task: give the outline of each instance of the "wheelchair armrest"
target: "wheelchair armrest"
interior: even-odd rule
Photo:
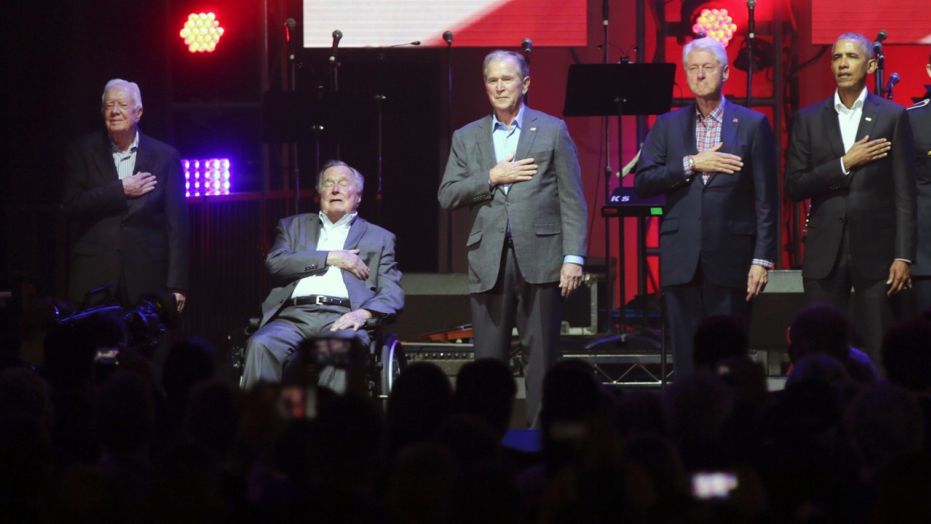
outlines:
[[[374,315],[366,321],[364,328],[370,331],[378,329],[384,326],[392,324],[396,320],[396,315]]]
[[[258,330],[260,326],[261,321],[261,317],[250,317],[248,320],[246,325],[244,329],[244,333],[248,336],[250,336]]]

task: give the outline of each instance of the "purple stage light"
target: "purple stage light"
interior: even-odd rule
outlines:
[[[191,197],[229,195],[231,186],[231,161],[227,158],[210,158],[208,159],[182,159],[185,179],[185,197]],[[193,194],[192,190],[192,182],[193,178]]]

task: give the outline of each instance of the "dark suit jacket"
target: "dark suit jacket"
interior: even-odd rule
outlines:
[[[404,294],[400,286],[401,274],[395,260],[395,237],[392,233],[357,216],[352,224],[344,246],[345,250],[360,249],[359,255],[368,266],[369,276],[364,282],[347,271],[341,271],[344,282],[347,288],[352,310],[364,308],[377,315],[386,316],[397,314],[404,306]],[[262,304],[262,326],[273,318],[291,295],[299,280],[304,277],[325,272],[328,268],[326,264],[327,251],[321,251],[316,248],[321,228],[320,217],[316,212],[287,217],[279,221],[275,241],[266,259],[266,265],[276,286]]]
[[[514,184],[506,194],[500,187],[489,189],[489,171],[497,164],[492,137],[492,115],[487,116],[458,129],[453,135],[451,151],[438,193],[439,202],[445,210],[468,206],[471,212],[471,231],[467,240],[469,271],[469,288],[471,293],[488,292],[496,283],[502,258],[506,229],[509,223],[515,253],[523,278],[531,284],[559,282],[561,266],[565,255],[585,256],[587,252],[587,207],[584,196],[577,153],[564,121],[525,106],[520,137],[514,159],[533,157],[539,171],[530,181]]]
[[[686,284],[693,279],[700,259],[705,278],[716,285],[744,289],[753,258],[775,261],[777,245],[778,188],[775,171],[773,136],[769,122],[762,114],[727,101],[724,110],[721,136],[723,145],[720,151],[737,155],[743,159],[744,169],[732,175],[714,173],[705,185],[699,172],[686,181],[682,161],[685,156],[697,154],[695,131],[696,106],[690,105],[659,117],[647,137],[636,170],[635,186],[638,194],[645,197],[666,193],[667,203],[660,228],[661,278],[663,286]]]
[[[806,278],[819,279],[828,277],[837,260],[845,224],[848,229],[850,263],[854,276],[870,280],[887,279],[889,268],[895,257],[915,261],[916,229],[916,213],[913,140],[906,111],[900,106],[871,94],[865,100],[856,140],[868,135],[871,139],[886,138],[893,143],[889,156],[854,169],[846,177],[841,170],[840,159],[845,153],[833,97],[804,109],[797,115],[790,143],[785,182],[786,193],[796,202],[811,198],[811,205],[803,273]]]
[[[185,291],[188,287],[189,239],[189,220],[185,197],[185,183],[177,150],[140,132],[134,172],[152,172],[158,181],[155,189],[142,197],[131,199],[125,196],[113,161],[109,137],[102,131],[81,138],[71,146],[67,154],[67,172],[63,198],[64,210],[71,226],[71,257],[69,287],[69,299],[78,304],[89,289],[106,284],[116,286],[122,273],[125,280],[127,298],[134,304],[142,293],[170,290]]]
[[[931,276],[931,99],[926,99],[907,110],[914,137],[916,157],[917,201],[917,251],[915,260],[911,267],[911,274],[918,276]]]

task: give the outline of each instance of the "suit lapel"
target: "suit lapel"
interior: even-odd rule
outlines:
[[[367,222],[357,215],[350,227],[343,249],[353,249],[357,248],[367,228]]]
[[[482,164],[482,168],[486,171],[490,170],[497,163],[495,155],[492,137],[492,118],[489,114],[476,128],[476,132],[480,135],[476,139],[476,144]]]
[[[845,154],[842,137],[838,120],[838,116],[833,104],[833,96],[825,104],[822,114],[822,125],[833,153],[838,158]],[[812,137],[817,140],[818,137]]]
[[[136,157],[133,174],[144,172],[154,173],[153,159],[148,146],[148,138],[139,131],[139,140],[136,153]],[[128,203],[127,215],[131,214],[142,208],[147,199],[152,193],[139,197],[130,199]],[[157,180],[157,184],[164,184],[165,180]]]
[[[722,148],[718,151],[738,155],[740,153],[738,140],[740,120],[736,115],[736,109],[734,105],[725,101],[724,111],[722,115],[721,130],[721,138]],[[704,186],[707,187],[712,185],[719,175],[718,173],[712,173]],[[694,124],[692,127],[694,134]]]
[[[863,105],[861,117],[856,135],[856,141],[858,141],[864,137],[871,134],[872,129],[877,116],[878,104],[875,96],[869,93]]]
[[[104,178],[103,182],[109,182],[119,179],[114,162],[109,139],[105,133],[101,133],[101,137],[95,149],[94,158],[98,173],[104,174]]]
[[[537,132],[536,122],[537,120],[537,112],[525,106],[525,113],[523,119],[522,126],[515,154],[515,160],[528,157],[529,152],[532,148]]]

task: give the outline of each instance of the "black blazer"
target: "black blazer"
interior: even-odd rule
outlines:
[[[698,173],[686,180],[682,164],[683,156],[697,154],[695,134],[695,105],[690,105],[659,117],[647,137],[636,169],[635,188],[644,197],[665,193],[667,198],[665,213],[660,227],[661,277],[663,286],[685,284],[693,279],[700,259],[705,277],[716,285],[745,289],[749,268],[754,258],[775,261],[777,248],[778,184],[776,177],[773,136],[769,122],[764,115],[727,100],[722,121],[722,152],[735,154],[743,158],[744,168],[733,175],[713,174],[706,185]]]
[[[884,137],[892,142],[892,148],[888,156],[843,174],[839,160],[845,153],[833,97],[804,109],[797,115],[790,142],[785,183],[786,193],[796,202],[811,198],[811,206],[803,269],[803,277],[818,279],[828,277],[837,259],[845,224],[848,229],[850,263],[855,277],[873,280],[886,279],[891,262],[897,258],[915,261],[916,231],[916,193],[912,134],[905,108],[870,94],[865,100],[856,140],[868,135],[873,139]]]
[[[931,99],[926,99],[908,109],[908,113],[916,147],[917,209],[917,251],[915,260],[911,267],[911,274],[918,276],[931,276]]]
[[[113,160],[108,136],[102,131],[82,137],[69,148],[67,155],[67,169],[63,199],[64,210],[70,223],[71,245],[69,288],[68,297],[72,302],[79,303],[88,289],[107,284],[116,287],[122,273],[129,302],[133,305],[143,293],[170,290],[185,291],[188,287],[189,238],[189,220],[185,197],[185,184],[178,151],[169,145],[140,133],[134,172],[152,172],[158,180],[154,190],[138,198],[130,199],[125,196]]]

